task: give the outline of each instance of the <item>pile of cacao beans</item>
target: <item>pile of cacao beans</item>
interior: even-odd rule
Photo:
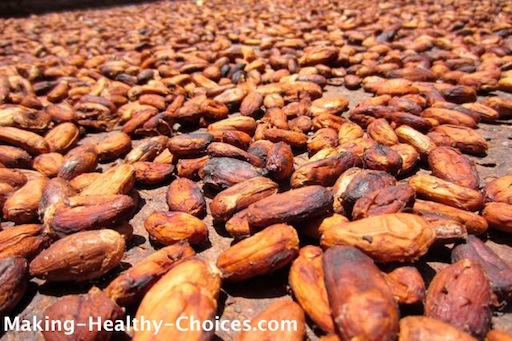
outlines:
[[[484,180],[474,162],[494,153],[481,129],[482,125],[510,131],[512,111],[512,3],[507,1],[436,0],[402,1],[207,0],[203,3],[161,1],[120,7],[69,11],[0,20],[0,316],[57,320],[71,319],[84,326],[91,315],[115,322],[130,314],[135,318],[173,323],[180,317],[193,315],[196,320],[249,319],[253,328],[239,332],[166,328],[153,336],[154,330],[132,330],[123,336],[139,340],[173,339],[300,340],[512,340],[512,325],[494,325],[495,318],[506,313],[512,298],[512,267],[488,242],[512,231],[512,166],[507,174]],[[8,340],[107,340],[120,335],[83,326],[67,336],[63,330],[4,333]],[[295,330],[257,330],[259,320],[296,320]],[[252,288],[253,299],[246,303],[235,288]],[[512,245],[502,241],[502,253],[512,254]],[[285,288],[272,294],[265,291],[282,283]]]

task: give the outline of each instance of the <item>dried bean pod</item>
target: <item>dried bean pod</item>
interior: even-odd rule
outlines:
[[[61,237],[82,231],[113,226],[122,221],[130,217],[136,205],[134,200],[130,196],[124,195],[105,195],[103,196],[92,195],[88,196],[78,196],[70,197],[56,204],[51,216],[46,215],[45,220],[50,226],[52,231]]]
[[[488,226],[486,220],[477,214],[436,202],[417,199],[414,204],[413,210],[421,214],[425,213],[436,214],[452,219],[464,225],[467,229],[469,233],[478,235],[487,232]]]
[[[247,218],[250,225],[256,227],[262,227],[280,223],[290,223],[303,221],[316,216],[329,212],[331,208],[333,198],[331,193],[323,187],[319,186],[308,186],[288,191],[283,193],[275,194],[250,205],[248,208]]]
[[[175,244],[163,248],[150,255],[127,270],[114,279],[105,289],[105,293],[113,299],[119,306],[127,306],[140,302],[149,289],[166,273],[180,262],[195,255],[194,250],[186,244]]]
[[[371,259],[356,248],[350,247],[337,246],[329,249],[325,252],[323,260],[325,283],[328,297],[336,330],[342,340],[360,339],[369,340],[394,340],[398,331],[399,317],[398,306],[382,274]]]
[[[437,273],[434,277],[428,288],[425,304],[425,315],[431,317],[439,319],[465,331],[476,337],[482,338],[490,328],[491,317],[492,313],[490,308],[491,302],[491,289],[488,281],[482,269],[478,264],[467,259],[463,259],[445,268]]]
[[[512,204],[512,175],[504,175],[506,176],[499,177],[491,181],[485,186],[484,191],[485,198],[486,202],[492,201],[501,202],[505,203]]]
[[[294,168],[294,156],[292,150],[290,146],[284,142],[277,142],[279,143],[272,144],[264,157],[266,160],[266,168],[268,171],[271,178],[277,181],[285,180],[289,178],[293,172]],[[252,153],[255,153],[254,149]],[[267,141],[265,140],[259,140],[262,141]],[[258,141],[254,142],[257,143]]]
[[[334,199],[333,208],[336,213],[342,213],[351,214],[353,206],[357,200],[366,194],[371,192],[388,186],[392,186],[396,184],[396,179],[387,173],[382,171],[366,170],[355,167],[347,170],[340,176],[332,188]]]
[[[458,185],[430,175],[415,175],[409,179],[409,185],[415,189],[417,194],[422,197],[445,204],[470,211],[476,211],[483,207],[483,197],[480,192]]]
[[[154,185],[162,183],[168,180],[175,169],[174,165],[170,164],[160,164],[155,162],[139,161],[132,164],[134,169],[135,181],[138,183],[146,185]]]
[[[401,212],[407,207],[412,207],[415,199],[415,191],[409,186],[405,184],[393,186],[387,187],[368,193],[357,200],[354,205],[352,213],[352,218],[355,220],[377,215],[391,213]]]
[[[118,232],[108,229],[103,230],[79,232],[61,239],[54,243],[47,249],[41,252],[30,264],[30,275],[50,281],[68,281],[81,282],[100,277],[115,267],[120,263],[124,253],[125,247],[125,242],[122,236]]]
[[[444,124],[437,127],[431,132],[427,134],[435,145],[440,146],[450,146],[458,149],[464,153],[479,155],[486,153],[488,148],[488,144],[484,138],[476,131],[470,128],[461,126],[448,125]]]
[[[98,164],[98,156],[96,150],[93,146],[84,145],[75,148],[66,154],[64,161],[60,169],[59,168],[58,176],[68,181],[81,174],[91,172],[95,170]]]
[[[64,162],[64,158],[61,154],[57,153],[44,153],[46,154],[41,154],[35,157],[32,165],[33,169],[48,177],[57,177],[58,173]]]
[[[474,162],[461,153],[456,149],[449,147],[440,146],[433,149],[428,157],[428,162],[433,175],[444,180],[466,187],[473,189],[477,189],[479,185],[480,181],[476,167]]]
[[[167,146],[172,154],[179,156],[187,156],[205,154],[208,146],[214,139],[211,134],[201,133],[192,133],[190,134],[184,134],[175,136],[169,139]]]
[[[53,152],[65,153],[67,151],[78,141],[79,137],[79,130],[73,123],[67,122],[59,125],[50,130],[45,136],[45,140],[46,140],[49,146],[50,151]]]
[[[400,333],[398,339],[400,341],[418,341],[443,340],[447,341],[451,340],[470,341],[476,341],[476,339],[469,334],[450,324],[437,319],[425,316],[408,316],[400,319]]]
[[[389,146],[395,145],[399,143],[398,137],[393,129],[389,124],[387,120],[383,118],[381,118],[374,121],[368,125],[367,129],[368,135],[378,143]]]
[[[310,185],[320,185],[328,187],[333,185],[343,172],[352,167],[361,166],[361,159],[351,152],[342,152],[335,156],[316,161],[309,162],[305,163],[298,167],[292,175],[290,181],[291,185],[295,188]]]
[[[112,335],[106,329],[98,328],[89,328],[90,316],[94,316],[107,324],[109,320],[113,324],[124,316],[124,311],[100,289],[94,287],[87,294],[77,295],[70,295],[64,296],[58,299],[51,305],[45,309],[44,315],[52,321],[64,323],[71,320],[75,325],[73,336],[85,341],[103,340],[108,341]],[[43,331],[44,339],[50,341],[64,340],[69,339],[68,332],[64,329],[47,329]]]
[[[226,221],[235,213],[262,199],[277,193],[278,189],[278,185],[269,179],[262,177],[256,177],[244,181],[234,185],[229,188],[224,190],[216,195],[212,200],[210,204],[210,211],[214,219],[222,221]]]
[[[166,200],[170,211],[176,211],[185,212],[197,217],[203,216],[206,212],[206,204],[204,196],[198,185],[194,182],[186,178],[178,178],[169,185],[166,196]]]
[[[99,174],[84,188],[82,190],[80,194],[81,196],[100,195],[107,195],[128,194],[133,188],[135,181],[135,169],[133,165],[129,164],[121,164],[113,167],[101,174]]]
[[[417,268],[410,266],[401,266],[384,275],[385,280],[397,302],[400,304],[414,304],[421,303],[425,297],[426,289],[425,283],[420,273]]]
[[[467,259],[480,265],[486,276],[494,293],[497,294],[499,299],[508,301],[512,296],[512,268],[493,251],[475,236],[468,236],[464,244],[457,245],[452,251],[451,258],[453,263],[463,259]]]
[[[24,150],[20,148],[4,145],[0,145],[0,163],[9,168],[29,168],[32,162],[31,156]]]
[[[400,172],[402,168],[402,159],[398,153],[394,150],[387,146],[378,144],[375,146],[370,147],[364,151],[362,158],[365,168],[375,170],[380,170],[385,171],[391,174],[396,176]]]
[[[220,157],[222,158],[211,158],[205,163],[202,170],[204,183],[215,189],[223,189],[248,179],[264,175],[264,170],[255,167],[247,162],[231,158]]]
[[[323,256],[323,251],[319,248],[311,245],[303,247],[300,251],[298,258],[294,261],[290,269],[289,278],[289,283],[295,297],[308,316],[312,319],[317,326],[327,333],[335,333],[334,326],[324,281],[324,274],[322,262]]]
[[[225,280],[230,281],[240,281],[254,277],[259,275],[268,274],[287,265],[298,255],[299,243],[297,233],[293,227],[285,224],[276,224],[267,227],[263,230],[223,251],[219,256],[217,260],[217,266],[221,271]]]
[[[324,248],[328,248],[337,245],[349,245],[357,247],[374,259],[379,262],[385,262],[415,260],[425,254],[434,241],[435,237],[435,231],[420,217],[406,213],[396,213],[390,214],[380,215],[342,224],[336,227],[325,230],[322,236],[321,243]]]
[[[213,142],[208,146],[207,150],[208,154],[211,158],[218,157],[228,157],[241,160],[246,161],[250,163],[256,167],[264,167],[264,162],[260,158],[239,148],[226,143],[218,142]]]
[[[95,146],[100,162],[105,162],[112,161],[119,158],[123,157],[130,152],[132,146],[132,142],[130,136],[122,132],[117,132],[111,135],[98,142]]]
[[[4,315],[9,313],[20,301],[23,297],[27,289],[29,277],[28,276],[28,265],[26,259],[19,257],[9,257],[7,258],[0,259],[0,314]]]
[[[484,209],[482,213],[483,218],[485,219],[490,226],[496,229],[507,232],[512,232],[512,205],[504,203],[498,202],[491,202],[486,204]]]
[[[43,230],[43,226],[36,224],[28,224],[24,225],[19,225],[0,231],[0,258],[5,258],[13,256],[20,256],[29,260],[37,255],[51,243],[51,238]]]
[[[191,244],[196,245],[200,245],[204,243],[208,240],[208,232],[206,224],[196,217],[184,212],[154,212],[148,216],[144,223],[144,227],[148,232],[151,238],[163,245],[170,245],[182,241],[186,241]]]
[[[23,149],[32,155],[36,155],[49,152],[50,150],[49,146],[45,139],[39,135],[35,133],[31,132],[25,130],[12,127],[0,127],[0,141],[2,141],[12,145]]]

